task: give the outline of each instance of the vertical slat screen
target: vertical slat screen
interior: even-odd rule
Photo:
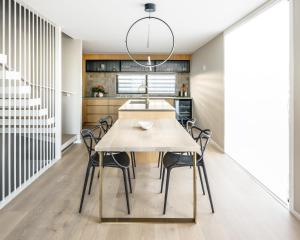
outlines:
[[[58,39],[56,35],[57,27],[50,22],[19,2],[14,0],[0,0],[0,35],[0,77],[1,81],[0,86],[0,125],[1,129],[0,144],[1,156],[0,171],[0,208],[1,208],[56,161],[56,150],[55,146],[56,140],[56,120],[55,108],[56,100],[55,96],[57,76],[57,67],[56,63],[57,59],[56,48]]]

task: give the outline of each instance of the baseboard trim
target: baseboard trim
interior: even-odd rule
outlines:
[[[62,143],[61,150],[62,152],[74,143],[75,143],[79,140],[78,139],[77,135],[75,135],[69,139],[63,144]]]
[[[300,213],[296,212],[294,209],[290,209],[291,214],[298,220],[300,221]]]
[[[243,166],[229,155],[230,154],[225,153],[233,162],[234,163],[246,173],[255,183],[259,186],[268,194],[281,205],[285,208],[289,210],[289,204],[285,202],[281,199],[274,193],[265,185],[253,175]]]
[[[224,153],[224,149],[217,144],[213,139],[210,139],[210,143],[212,143],[217,149],[218,150],[223,153]]]

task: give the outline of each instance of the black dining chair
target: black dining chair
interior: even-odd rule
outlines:
[[[96,143],[98,143],[102,138],[104,134],[104,132],[101,125],[97,124],[94,128],[91,128],[91,130],[93,133]]]
[[[104,134],[106,134],[112,126],[113,124],[113,120],[112,116],[108,115],[108,116],[103,117],[99,119],[98,124],[99,125],[100,125],[102,129]],[[134,169],[136,166],[135,154],[136,153],[132,152],[130,154],[131,163],[132,167],[133,177],[135,180],[135,169]]]
[[[97,141],[91,129],[84,129],[81,131],[81,135],[84,141],[84,143],[88,152],[88,158],[89,156],[83,188],[80,205],[79,212],[81,214],[85,194],[88,181],[91,168],[92,170],[89,188],[89,195],[91,191],[94,174],[95,168],[99,166],[99,154],[95,151],[94,147]],[[109,153],[105,152],[104,154],[102,167],[110,167],[117,168],[121,169],[123,174],[124,182],[126,196],[127,210],[129,215],[130,213],[129,197],[128,195],[127,178],[129,185],[130,193],[132,193],[132,189],[130,175],[129,167],[130,165],[130,161],[129,157],[126,152],[113,153]]]
[[[185,128],[188,133],[191,134],[192,128],[194,125],[195,127],[196,119],[194,118],[191,119],[186,122],[186,124]]]
[[[167,152],[164,156],[162,161],[163,163],[163,171],[161,183],[161,194],[163,190],[164,178],[166,170],[167,172],[166,180],[165,195],[163,213],[164,215],[166,212],[166,207],[168,194],[170,175],[172,169],[180,167],[189,167],[193,166],[193,156],[190,154],[185,155],[184,153],[177,153]],[[200,143],[200,154],[197,153],[197,160],[196,165],[198,169],[199,174],[201,183],[203,190],[203,184],[201,174],[201,167],[203,172],[210,203],[212,213],[214,213],[214,208],[211,195],[205,164],[204,158],[204,154],[206,149],[207,144],[211,136],[211,131],[207,129],[203,130],[197,127],[193,126],[191,130],[192,137],[198,142]]]
[[[193,118],[189,120],[187,120],[185,125],[183,121],[181,123],[182,126],[185,126],[186,131],[190,134],[191,134],[191,129],[194,125],[195,127],[196,120],[197,119]],[[162,171],[163,167],[162,165],[162,161],[164,154],[163,152],[159,152],[158,161],[158,168],[160,168],[160,174],[159,179],[161,179],[162,175]],[[201,181],[202,183],[202,179],[201,177]],[[191,153],[186,153],[189,154]],[[203,190],[203,187],[202,188]]]
[[[113,124],[113,120],[112,116],[108,115],[108,116],[103,117],[98,120],[98,125],[100,125],[101,126],[104,133],[105,134],[107,133],[110,128],[111,128]]]

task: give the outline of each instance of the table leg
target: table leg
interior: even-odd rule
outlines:
[[[196,224],[197,220],[197,186],[196,175],[196,171],[197,165],[196,167],[197,161],[197,155],[195,151],[193,154],[193,217]]]
[[[196,179],[197,157],[196,153],[197,152],[193,153],[193,218],[117,218],[119,217],[111,218],[103,218],[102,213],[102,203],[103,197],[102,199],[103,189],[103,171],[102,164],[104,156],[104,152],[99,152],[99,222],[102,223],[157,223],[177,223],[175,224],[182,223],[196,223],[197,219],[197,183]]]
[[[99,152],[99,221],[101,224],[102,220],[102,191],[103,175],[103,170],[102,166],[103,158],[103,152]]]

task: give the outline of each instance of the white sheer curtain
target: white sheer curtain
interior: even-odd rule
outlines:
[[[254,176],[284,202],[288,200],[289,166],[289,4],[288,0],[282,0],[225,34],[225,151],[235,160]]]

